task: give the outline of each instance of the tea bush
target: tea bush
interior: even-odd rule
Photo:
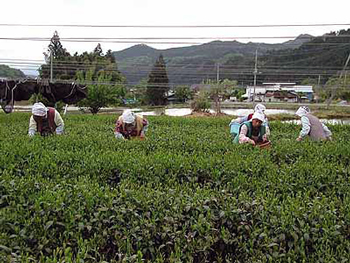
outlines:
[[[27,134],[29,114],[14,113],[10,115],[0,114],[0,261],[5,262],[248,262],[346,262],[350,257],[350,200],[349,196],[350,126],[335,125],[330,127],[334,134],[334,142],[316,143],[306,141],[299,143],[294,142],[301,127],[291,124],[272,122],[271,127],[273,147],[269,150],[260,150],[249,145],[234,145],[229,135],[228,123],[230,119],[226,117],[216,118],[149,117],[150,126],[146,141],[116,141],[113,132],[116,116],[69,115],[65,117],[66,131],[65,136],[39,137],[29,138]]]

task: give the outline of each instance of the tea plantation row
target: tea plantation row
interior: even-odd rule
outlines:
[[[0,262],[231,262],[347,262],[350,257],[350,144],[349,140],[350,126],[330,126],[335,141],[325,143],[295,142],[300,127],[292,124],[272,123],[271,128],[273,147],[269,150],[260,150],[247,145],[233,145],[228,130],[229,117],[215,118],[149,117],[150,127],[146,141],[116,141],[113,135],[115,116],[68,115],[65,119],[67,133],[63,136],[27,138],[29,114],[15,113],[10,115],[0,115]]]

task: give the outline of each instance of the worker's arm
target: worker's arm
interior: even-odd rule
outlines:
[[[270,131],[269,126],[266,126],[265,129],[265,133],[262,137],[262,139],[264,142],[268,141],[268,137],[270,136]]]
[[[149,123],[147,119],[143,118],[142,125],[143,123],[143,127],[140,133],[140,137],[145,137],[145,134],[148,130]]]
[[[265,134],[267,137],[270,136],[270,129],[268,125],[266,123],[265,130]]]
[[[302,116],[301,118],[302,130],[300,132],[299,136],[297,140],[301,140],[309,134],[311,127],[310,121],[309,120],[306,116]]]
[[[323,123],[322,122],[323,131],[324,131],[327,138],[331,140],[332,133],[327,126]]]
[[[243,125],[242,125],[239,136],[239,142],[240,144],[245,143],[249,143],[255,145],[255,144],[254,140],[253,140],[246,136],[248,132],[248,128],[245,124]]]
[[[60,135],[63,134],[64,128],[64,122],[61,116],[57,110],[55,110],[55,114],[54,121],[56,125],[56,134]]]
[[[267,128],[269,127],[269,122],[267,117],[264,113],[265,117],[265,119],[264,123]],[[270,130],[269,129],[269,131],[270,131]]]
[[[117,119],[116,125],[115,132],[114,130],[115,138],[118,139],[125,139],[125,138],[122,133],[122,122],[118,120]]]
[[[123,135],[121,133],[117,132],[113,133],[115,134],[115,138],[118,139],[125,139]]]
[[[29,126],[28,134],[30,137],[34,136],[37,130],[37,125],[36,121],[35,121],[33,116],[30,117]]]
[[[246,117],[239,117],[235,119],[233,119],[231,120],[230,125],[233,123],[242,123],[248,120],[248,116],[244,116]]]

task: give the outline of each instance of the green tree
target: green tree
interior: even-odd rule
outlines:
[[[93,71],[93,77],[94,79],[103,72],[108,74],[111,78],[111,81],[118,82],[125,82],[126,80],[124,76],[120,72],[114,57],[112,56],[110,51],[103,55],[103,51],[99,43],[95,48],[93,52],[85,52],[76,58],[77,62],[76,65],[82,65],[83,68],[89,71]]]
[[[106,60],[107,59],[112,63],[116,63],[115,57],[113,55],[112,50],[109,49],[106,53],[105,56]]]
[[[310,85],[314,86],[318,84],[318,80],[314,78],[305,78],[307,79],[303,79],[301,82],[301,85]]]
[[[182,102],[186,102],[186,100],[188,100],[192,98],[192,93],[189,86],[183,85],[179,86],[178,85],[175,89],[175,97],[181,101]]]
[[[217,114],[221,114],[221,102],[224,98],[229,96],[233,89],[237,86],[237,82],[235,81],[230,80],[226,79],[222,81],[217,81],[209,79],[204,81],[202,83],[207,91],[211,99],[214,101],[215,105],[215,110]]]
[[[126,94],[124,86],[126,80],[119,70],[115,59],[110,49],[104,56],[101,45],[97,44],[96,48],[91,52],[84,52],[81,54],[75,53],[72,57],[63,47],[57,32],[56,31],[52,38],[48,49],[52,56],[51,58],[47,55],[46,64],[42,65],[40,71],[40,78],[49,79],[50,73],[51,59],[52,57],[53,71],[53,80],[77,81],[77,82],[88,85],[88,97],[78,105],[82,107],[88,107],[92,113],[96,113],[103,107],[121,103],[121,99]]]
[[[139,80],[139,83],[129,88],[127,93],[125,98],[134,99],[137,101],[137,104],[146,105],[147,103],[146,93],[147,89],[148,81],[146,78]]]
[[[82,71],[77,74],[80,83],[91,83],[87,85],[88,89],[88,96],[84,99],[77,103],[79,107],[86,107],[94,114],[98,113],[101,108],[113,105],[113,106],[122,104],[122,99],[125,95],[126,91],[123,83],[116,83],[112,81],[112,75],[104,72],[100,73],[96,79],[94,76],[94,71],[90,70],[85,75]]]
[[[333,77],[328,80],[325,86],[324,91],[324,96],[328,99],[326,100],[327,104],[327,107],[329,107],[330,103],[335,99],[349,100],[350,98],[350,93],[349,89],[350,85],[350,78],[346,78],[345,76],[343,77]]]
[[[103,55],[103,51],[101,46],[99,42],[98,44],[94,50],[93,52],[95,56],[99,56],[102,57]]]
[[[237,97],[238,98],[246,92],[242,90],[243,89],[238,89],[238,82],[235,80],[224,79],[224,80],[219,83],[219,85],[223,86],[223,90],[222,88],[223,93],[222,95],[224,99],[228,99],[233,95]],[[243,94],[241,94],[242,92],[243,91]]]
[[[209,110],[211,106],[211,104],[208,98],[209,96],[208,91],[204,90],[200,90],[199,93],[194,96],[194,100],[191,103],[191,109],[196,112],[209,112]]]
[[[122,99],[126,96],[125,81],[125,77],[119,72],[116,61],[109,51],[105,56],[100,44],[98,44],[92,53],[85,52],[76,57],[77,61],[89,70],[81,70],[77,72],[76,77],[80,83],[84,83],[87,84],[88,90],[88,94],[87,98],[78,103],[78,106],[83,107],[88,107],[91,112],[95,114],[103,107],[118,105],[122,104]]]
[[[72,57],[63,46],[60,41],[60,38],[57,31],[55,31],[53,37],[52,37],[46,53],[44,52],[46,64],[42,65],[39,69],[39,74],[42,79],[50,79],[51,75],[51,59],[52,61],[52,76],[53,80],[70,80],[74,79],[75,74],[74,65],[72,62]]]
[[[166,95],[169,89],[169,81],[166,70],[166,65],[162,55],[161,54],[155,63],[149,75],[148,80],[146,94],[147,102],[152,105],[162,105],[166,104]]]
[[[55,31],[53,36],[48,47],[48,51],[51,57],[52,55],[53,59],[60,59],[70,55],[60,42],[60,38],[57,31]]]

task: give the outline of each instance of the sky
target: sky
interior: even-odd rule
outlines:
[[[317,36],[333,31],[350,28],[350,19],[348,13],[350,9],[350,1],[346,0],[321,1],[317,0],[296,0],[292,1],[272,0],[253,0],[249,1],[219,0],[214,1],[194,0],[179,0],[175,1],[155,0],[129,0],[125,1],[101,0],[97,1],[87,0],[6,0],[1,3],[2,13],[0,17],[0,64],[4,64],[21,69],[28,74],[32,74],[36,69],[37,65],[44,62],[44,54],[47,50],[51,36],[57,31],[65,48],[72,54],[86,51],[91,52],[100,41],[104,52],[108,50],[117,51],[142,43],[158,49],[186,46],[209,42],[217,39],[236,40],[244,43],[249,42],[281,43],[302,34],[309,34]],[[189,28],[101,27],[63,27],[57,25],[75,25],[160,26],[210,26],[275,25],[309,25],[311,24],[347,24],[330,26],[268,27],[211,27]],[[131,39],[117,40],[125,43],[107,43],[97,40],[89,42],[67,42],[64,38],[159,38],[157,39]],[[46,41],[4,40],[7,38],[46,38]],[[47,25],[38,27],[29,26],[11,26],[7,24],[38,25]],[[207,38],[209,39],[180,39],[189,38]],[[23,62],[32,63],[24,65]]]

